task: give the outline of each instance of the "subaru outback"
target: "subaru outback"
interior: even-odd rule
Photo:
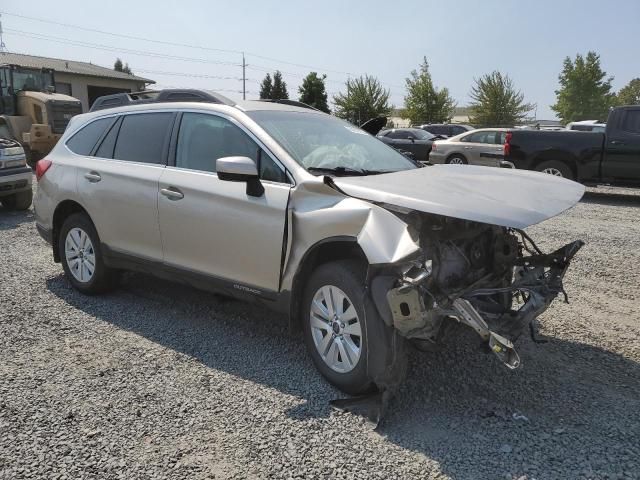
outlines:
[[[521,364],[513,343],[563,290],[563,276],[582,241],[573,242],[544,255],[523,229],[565,211],[580,200],[585,187],[571,181],[534,172],[451,165],[424,166],[410,160],[365,131],[335,117],[302,106],[256,101],[234,102],[216,94],[195,102],[154,101],[152,97],[76,116],[52,152],[37,164],[35,210],[38,231],[52,246],[53,260],[60,262],[71,285],[84,294],[96,294],[114,288],[122,270],[142,271],[214,292],[264,304],[286,315],[292,327],[301,329],[312,361],[327,380],[350,395],[392,388],[405,376],[407,343],[426,350],[456,339],[456,323],[471,327],[502,363],[512,370]]]

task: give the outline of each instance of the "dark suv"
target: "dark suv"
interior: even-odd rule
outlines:
[[[456,124],[425,124],[415,127],[426,131],[434,135],[438,135],[449,138],[472,130],[474,128],[468,125]]]

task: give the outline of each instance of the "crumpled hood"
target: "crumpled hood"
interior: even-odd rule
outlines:
[[[338,177],[333,182],[348,195],[378,203],[383,203],[419,211],[490,224],[522,229],[555,216],[575,205],[584,194],[585,187],[579,183],[542,173],[520,170],[463,165],[437,165],[414,170],[360,177]]]

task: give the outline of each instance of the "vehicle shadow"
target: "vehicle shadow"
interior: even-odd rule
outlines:
[[[0,231],[7,230],[11,230],[17,228],[21,225],[27,223],[32,223],[34,220],[34,214],[32,209],[24,211],[15,211],[7,209],[0,205]]]
[[[612,461],[621,472],[640,472],[640,455],[637,439],[640,435],[640,368],[638,363],[612,352],[594,346],[553,338],[544,344],[534,344],[528,337],[517,342],[525,368],[510,372],[492,356],[481,351],[472,332],[462,331],[461,340],[438,354],[411,353],[411,374],[389,406],[388,414],[378,430],[383,439],[437,461],[443,473],[455,479],[495,478],[566,478],[566,471],[575,472],[575,477],[601,478],[600,469],[611,471]],[[328,401],[344,396],[325,382],[315,370],[305,350],[300,335],[290,335],[283,316],[268,312],[263,308],[225,299],[139,274],[126,274],[121,290],[102,297],[85,297],[73,290],[62,274],[47,280],[48,290],[74,307],[100,320],[142,336],[162,346],[190,356],[208,367],[259,383],[302,399],[302,403],[286,413],[299,422],[328,417],[331,413]]]
[[[628,206],[635,207],[640,206],[640,195],[636,195],[628,193],[619,192],[601,191],[590,190],[586,191],[581,201],[585,203],[589,203],[614,206]]]

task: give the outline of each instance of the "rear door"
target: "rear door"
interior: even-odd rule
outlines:
[[[503,152],[503,146],[500,142],[501,132],[493,130],[482,130],[473,132],[459,139],[463,144],[463,152],[465,156],[470,164],[488,166],[499,166],[499,158]]]
[[[157,202],[158,182],[165,165],[171,130],[175,115],[171,112],[142,112],[124,115],[115,122],[94,149],[92,156],[84,157],[79,166],[77,180],[79,194],[95,225],[102,242],[116,252],[157,261],[163,260],[158,219]]]
[[[253,137],[233,119],[210,113],[183,112],[175,144],[175,158],[171,159],[172,164],[162,174],[158,199],[160,224],[165,262],[168,266],[188,270],[230,283],[237,289],[258,294],[278,290],[280,277],[287,207],[291,185],[283,168]],[[229,156],[246,156],[252,158],[259,166],[261,180],[265,193],[260,197],[248,196],[246,183],[220,180],[216,174],[216,159]]]
[[[415,139],[414,135],[410,132],[406,130],[395,130],[388,133],[387,136],[390,145],[397,149],[409,152],[411,152],[417,159],[420,154],[421,147],[415,143]]]
[[[602,164],[602,178],[607,179],[613,179],[618,183],[624,183],[637,184],[640,180],[640,107],[626,108],[613,125],[608,125],[604,160]]]

